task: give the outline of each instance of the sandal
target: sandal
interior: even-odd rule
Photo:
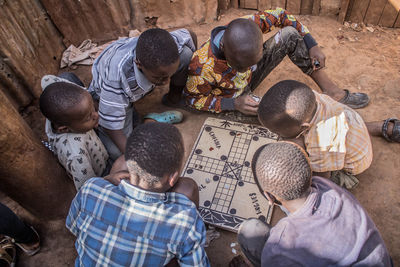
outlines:
[[[6,263],[6,266],[14,267],[16,263],[16,249],[13,243],[11,238],[7,237],[3,237],[0,241],[0,262]]]
[[[400,143],[400,120],[399,120],[395,118],[389,118],[385,120],[382,126],[382,134],[385,139],[390,142],[396,142]],[[388,125],[391,121],[393,124],[393,129],[390,138],[387,132],[388,130]]]
[[[25,248],[26,244],[22,243],[19,243],[15,242],[15,245],[19,247],[23,252],[29,256],[33,256],[35,254],[40,250],[40,237],[36,230],[31,226],[30,228],[31,228],[36,235],[37,237],[38,242],[37,242],[39,245],[37,247],[33,248]]]
[[[144,119],[152,119],[158,122],[173,124],[181,122],[183,118],[183,114],[181,112],[177,111],[165,111],[167,112],[159,113],[150,113],[144,116]]]
[[[345,94],[345,95],[342,99],[337,102],[339,102],[348,106],[354,109],[358,109],[367,106],[370,100],[369,96],[367,94],[363,93],[351,93],[349,90],[345,89],[344,88]]]

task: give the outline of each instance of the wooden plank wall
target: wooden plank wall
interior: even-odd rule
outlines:
[[[373,25],[379,25],[385,27],[400,27],[399,11],[400,9],[400,0],[342,0],[342,7],[344,2],[349,2],[348,7],[346,11],[342,10],[341,14],[345,13],[345,16],[339,16],[339,21],[343,22],[344,20],[356,23],[361,23]]]
[[[345,20],[358,23],[363,22],[366,24],[374,25],[378,25],[386,27],[400,27],[400,17],[399,13],[400,5],[400,0],[236,0],[231,0],[231,6],[234,1],[241,8],[262,10],[269,9],[274,9],[278,7],[284,8],[294,14],[329,15],[337,15],[338,21],[343,23]]]

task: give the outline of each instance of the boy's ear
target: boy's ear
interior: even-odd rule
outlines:
[[[268,192],[264,191],[263,193],[266,198],[268,199],[270,207],[271,206],[273,206],[274,202],[274,200],[270,195]]]
[[[168,179],[168,183],[170,187],[172,187],[176,184],[177,180],[178,182],[179,174],[177,170],[176,172],[170,175],[169,175]]]
[[[137,59],[134,60],[139,70],[140,68],[141,70],[142,66],[139,60]]]
[[[307,130],[311,127],[310,123],[306,122],[302,123],[301,126],[302,130]]]

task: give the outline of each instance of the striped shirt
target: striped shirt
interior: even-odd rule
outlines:
[[[92,178],[84,185],[73,200],[66,222],[66,226],[77,238],[75,245],[78,253],[78,257],[75,262],[75,266],[165,266],[171,259],[176,258],[181,266],[210,266],[204,247],[206,235],[205,226],[193,203],[184,195],[170,192],[164,193],[158,193],[142,190],[122,180],[118,187],[101,178]]]
[[[359,174],[367,169],[371,164],[373,155],[372,146],[369,134],[365,124],[360,115],[355,111],[347,106],[335,101],[326,95],[314,92],[316,96],[317,104],[317,108],[316,113],[310,123],[311,125],[310,129],[305,136],[305,144],[310,160],[313,172],[322,172],[339,170],[343,170],[354,175]]]
[[[140,99],[155,87],[144,75],[138,68],[135,62],[136,56],[136,48],[138,37],[132,38],[122,38],[114,42],[105,49],[95,61],[92,68],[92,74],[93,78],[88,90],[93,91],[99,96],[99,124],[105,128],[113,130],[118,130],[123,129],[126,115],[126,109],[131,107],[132,103]],[[184,29],[180,29],[170,33],[177,45],[180,54],[186,45],[194,51],[195,47],[188,30]]]

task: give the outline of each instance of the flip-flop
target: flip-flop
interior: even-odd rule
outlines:
[[[369,96],[367,94],[363,93],[351,93],[349,90],[345,89],[344,88],[345,94],[345,95],[342,99],[337,102],[339,102],[348,106],[354,109],[358,109],[367,106],[370,100]]]
[[[396,142],[400,143],[400,120],[399,120],[395,118],[389,118],[385,120],[382,126],[382,134],[385,139],[390,142]],[[388,130],[388,125],[391,121],[393,124],[393,129],[390,138],[387,132]]]
[[[6,266],[14,267],[16,263],[16,249],[13,243],[11,238],[7,237],[3,237],[0,241],[0,262],[4,262],[7,264]]]
[[[23,252],[29,256],[32,256],[37,253],[40,249],[40,244],[37,248],[31,249],[27,249],[24,245],[23,243],[19,243],[15,242],[15,245],[19,247]],[[36,230],[31,226],[30,227],[36,235],[39,243],[40,243],[40,237]]]
[[[144,116],[144,119],[152,119],[159,122],[173,124],[180,123],[183,119],[183,115],[181,112],[177,111],[165,111],[167,112],[159,113],[150,113]]]

